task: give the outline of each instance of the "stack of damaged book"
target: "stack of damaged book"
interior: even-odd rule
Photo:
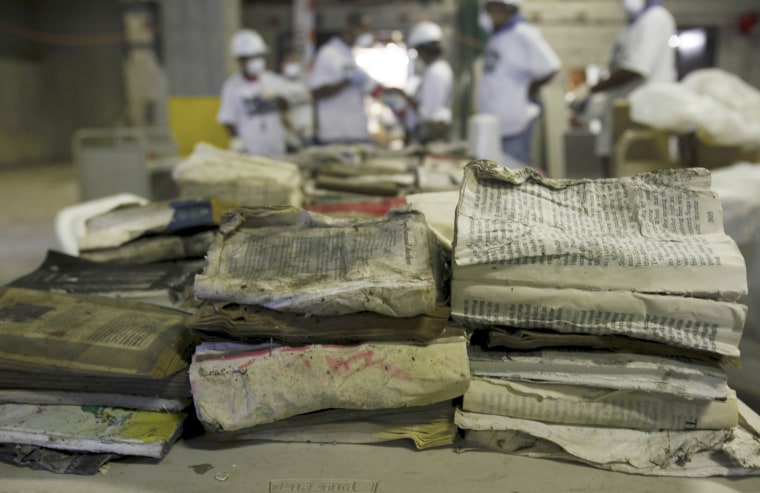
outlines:
[[[449,327],[444,295],[445,263],[432,233],[419,212],[393,211],[384,217],[363,219],[326,216],[294,208],[276,208],[242,208],[227,216],[208,254],[206,269],[195,278],[195,296],[208,301],[192,317],[189,324],[204,341],[196,350],[189,372],[197,416],[211,435],[220,439],[259,439],[293,441],[364,443],[410,438],[421,448],[453,443],[456,432],[452,399],[462,395],[469,385],[469,368],[463,331]]]
[[[111,262],[127,264],[144,264],[161,261],[202,258],[205,254],[215,234],[222,214],[228,209],[223,203],[213,199],[184,199],[162,202],[123,206],[102,214],[90,218],[86,221],[84,234],[77,237],[78,250],[82,258],[98,262]]]
[[[301,173],[297,164],[262,156],[252,156],[224,150],[205,143],[198,143],[190,156],[175,167],[173,177],[178,185],[181,197],[213,197],[226,203],[249,206],[283,205],[300,206],[302,201],[301,180]]]
[[[13,281],[8,286],[51,292],[106,296],[144,302],[190,312],[194,311],[199,303],[193,294],[192,289],[195,275],[202,271],[204,263],[203,259],[192,259],[144,264],[125,264],[110,262],[95,262],[50,250],[47,254],[43,262],[36,270]]]
[[[414,188],[416,184],[415,170],[419,161],[417,157],[404,154],[377,156],[366,156],[360,161],[356,163],[337,163],[322,166],[315,176],[315,183],[318,188],[361,194],[384,196],[396,196]]]
[[[747,290],[745,263],[735,244],[723,231],[720,201],[710,190],[710,172],[702,169],[673,170],[611,180],[549,180],[528,169],[512,171],[490,161],[474,161],[467,166],[456,212],[452,288],[452,317],[475,331],[469,351],[473,380],[455,420],[465,432],[465,446],[532,456],[576,460],[604,469],[650,475],[695,476],[752,474],[760,471],[758,417],[738,400],[721,365],[737,363],[746,307],[738,303]]]
[[[416,188],[416,176],[415,171],[420,161],[418,154],[423,150],[416,147],[409,147],[399,150],[387,150],[359,144],[353,145],[336,145],[308,147],[293,156],[293,161],[298,163],[306,179],[304,185],[307,204],[366,200],[367,197],[389,197],[400,196]]]
[[[195,345],[185,323],[186,313],[146,303],[91,295],[47,292],[14,287],[0,288],[0,445],[0,459],[61,472],[95,473],[90,467],[103,463],[116,455],[136,455],[161,458],[179,435],[191,397],[188,375],[190,353]]]
[[[450,190],[459,190],[464,174],[464,167],[471,159],[467,157],[452,155],[440,155],[428,153],[424,155],[419,166],[416,171],[417,177],[417,190],[422,193],[433,192],[440,192]]]
[[[396,150],[378,148],[361,144],[318,146],[308,147],[291,156],[292,161],[298,164],[304,177],[305,205],[339,202],[363,202],[369,197],[402,197],[412,193],[452,190],[458,190],[463,177],[463,167],[470,160],[466,153],[466,142],[464,148],[459,144],[443,145],[439,143],[432,143],[427,146],[415,145]]]

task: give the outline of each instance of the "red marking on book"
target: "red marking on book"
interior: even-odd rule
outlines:
[[[381,359],[377,359],[374,352],[369,349],[363,349],[347,357],[338,357],[334,358],[325,354],[325,360],[329,368],[336,373],[346,373],[351,371],[351,366],[358,362],[359,366],[355,366],[355,371],[362,371],[372,367],[377,368],[395,378],[407,381],[412,381],[413,379],[410,375],[401,369],[390,364]]]

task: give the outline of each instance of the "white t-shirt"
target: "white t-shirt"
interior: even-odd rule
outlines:
[[[451,108],[453,97],[453,71],[449,63],[442,59],[438,59],[425,69],[420,85],[414,97],[418,104],[416,113],[419,121],[432,121],[450,123],[452,119],[452,112]]]
[[[536,28],[521,20],[510,28],[494,33],[486,45],[484,69],[477,88],[478,111],[482,113],[493,114],[499,118],[502,136],[511,136],[522,132],[540,112],[539,106],[530,101],[528,93],[532,81],[548,77],[559,69],[561,65],[558,57]]]
[[[605,92],[607,106],[602,119],[602,130],[596,139],[596,154],[603,156],[609,156],[611,152],[611,143],[612,107],[614,100],[627,97],[634,89],[648,83],[659,82],[674,82],[677,78],[675,51],[669,44],[671,36],[677,35],[676,24],[671,12],[659,5],[655,5],[643,11],[634,22],[628,25],[621,33],[613,50],[609,64],[610,70],[623,69],[638,73],[643,78]]]
[[[364,92],[363,87],[352,84],[332,96],[316,101],[315,109],[317,117],[317,136],[320,142],[369,141],[370,137],[367,126],[367,117],[364,110]],[[322,46],[317,52],[309,84],[313,90],[322,86],[336,84],[348,78],[357,68],[352,50],[342,39],[336,36]]]
[[[265,71],[254,81],[249,80],[239,73],[230,76],[225,82],[222,89],[220,108],[216,120],[221,124],[236,126],[238,136],[243,142],[248,153],[253,155],[276,156],[285,154],[285,134],[276,97],[282,94],[283,83],[282,78],[273,73]]]
[[[676,34],[676,26],[674,18],[668,10],[658,4],[643,11],[635,21],[626,27],[619,37],[611,58],[610,65],[610,70],[625,69],[640,74],[646,82],[674,82],[677,77],[675,58],[675,50],[669,46],[670,38]]]

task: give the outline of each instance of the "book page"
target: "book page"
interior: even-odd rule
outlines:
[[[143,303],[92,296],[41,292],[17,288],[5,288],[0,291],[0,360],[22,364],[35,363],[43,367],[100,372],[110,374],[124,374],[141,375],[163,378],[188,366],[183,359],[192,339],[184,324],[185,315],[181,312]]]
[[[194,357],[190,369],[190,377],[198,417],[208,429],[219,432],[239,430],[310,412],[332,408],[355,409],[385,409],[427,405],[452,399],[465,393],[470,380],[465,337],[440,339],[426,346],[406,344],[363,344],[350,346],[314,345],[295,347],[251,348],[246,352],[244,345],[227,352],[206,355],[202,346]]]
[[[367,310],[398,317],[434,312],[441,282],[442,256],[421,214],[409,212],[391,215],[384,218],[358,221],[345,225],[323,226],[313,223],[300,226],[243,227],[229,231],[214,242],[207,255],[208,262],[203,274],[196,277],[194,289],[199,298],[264,306],[276,310],[327,315],[337,315]]]
[[[592,388],[576,385],[545,384],[475,377],[464,396],[462,407],[464,411],[529,419],[553,423],[655,430],[720,429],[733,427],[738,424],[737,398],[732,390],[726,400],[704,400],[675,398],[665,395],[646,392]]]
[[[529,352],[484,351],[475,346],[470,346],[468,350],[471,374],[481,377],[500,378],[529,382],[566,384],[609,389],[632,390],[672,395],[688,399],[726,399],[730,393],[725,372],[717,363],[708,363],[684,359],[668,358],[638,354],[561,350]]]
[[[561,333],[600,335],[615,334],[734,357],[739,356],[739,346],[748,307],[739,304],[705,299],[620,291],[595,291],[576,289],[539,288],[520,286],[501,286],[472,281],[459,281],[452,288],[452,317],[467,327],[475,329],[496,326],[523,328],[551,329]]]
[[[464,445],[469,448],[491,450],[527,456],[577,461],[602,469],[643,475],[682,477],[739,476],[760,474],[760,464],[755,460],[744,460],[757,457],[758,435],[742,425],[722,430],[663,431],[657,432],[617,428],[548,424],[537,421],[465,412],[457,410],[455,417],[456,425],[465,430]]]
[[[467,166],[457,209],[454,268],[454,278],[462,280],[493,280],[518,285],[628,290],[652,293],[679,293],[734,301],[747,293],[746,270],[743,258],[735,244],[723,231],[720,200],[709,189],[709,171],[699,169],[686,169],[607,180],[547,180],[531,170],[510,171],[490,161],[474,161]]]

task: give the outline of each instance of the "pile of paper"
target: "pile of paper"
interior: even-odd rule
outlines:
[[[645,474],[692,475],[753,473],[758,466],[741,462],[748,451],[760,446],[756,432],[741,425],[736,395],[729,387],[721,364],[737,362],[747,307],[736,302],[747,293],[745,263],[734,242],[723,231],[720,201],[710,190],[710,173],[700,169],[683,169],[612,180],[549,180],[528,169],[514,172],[489,161],[474,161],[467,166],[456,212],[452,288],[452,318],[475,331],[470,354],[473,381],[456,416],[470,446],[548,457],[570,457],[604,468]],[[607,453],[603,461],[595,451]]]
[[[398,196],[414,188],[416,183],[415,169],[419,159],[412,155],[405,154],[391,155],[372,155],[364,153],[359,161],[353,162],[348,161],[325,163],[316,171],[314,176],[316,187],[327,190],[347,192],[359,194],[383,196]]]
[[[275,205],[300,206],[302,201],[301,182],[301,174],[298,166],[292,163],[261,156],[250,156],[220,149],[208,144],[200,143],[195,148],[192,154],[174,169],[173,176],[178,185],[181,197],[213,197],[227,203],[250,206]]]
[[[416,171],[418,188],[419,192],[438,192],[450,190],[459,190],[464,174],[464,166],[469,162],[468,158],[452,155],[446,155],[426,154]]]
[[[228,208],[218,201],[211,199],[187,199],[135,205],[124,206],[90,218],[86,221],[84,234],[77,238],[79,254],[83,258],[98,262],[110,262],[130,264],[144,264],[162,261],[203,257],[213,239],[222,214]]]
[[[371,442],[410,437],[421,447],[452,443],[455,433],[451,400],[463,394],[470,382],[464,332],[448,328],[448,311],[443,305],[444,261],[433,236],[420,213],[399,210],[384,217],[364,219],[330,217],[293,208],[243,208],[228,216],[221,226],[221,234],[209,250],[205,271],[196,277],[195,296],[208,301],[190,320],[190,325],[206,342],[197,348],[189,371],[197,415],[207,429],[221,438],[260,438],[284,440]],[[287,429],[286,420],[290,420],[297,428]]]
[[[370,146],[361,144],[334,144],[330,145],[319,145],[304,147],[294,154],[290,155],[289,159],[303,170],[311,174],[319,171],[322,167],[334,165],[356,165],[361,162],[364,158],[365,153],[369,151]]]
[[[204,264],[202,259],[194,259],[143,264],[120,264],[109,262],[98,263],[50,250],[42,264],[34,271],[11,282],[9,286],[13,287],[64,293],[97,295],[141,301],[191,312],[197,308],[198,302],[191,291],[195,275],[201,272]]]
[[[300,167],[304,178],[305,202],[306,206],[347,202],[352,203],[362,203],[369,200],[393,197],[402,198],[412,193],[452,190],[458,190],[462,181],[464,165],[469,161],[466,142],[449,143],[434,142],[425,146],[419,145],[407,146],[399,150],[383,149],[366,145],[337,145],[306,147],[290,158]]]
[[[332,217],[293,208],[262,207],[258,208],[241,208],[228,215],[220,228],[220,234],[208,251],[206,269],[195,279],[195,295],[201,299],[261,306],[276,310],[314,315],[337,315],[366,311],[397,317],[407,317],[433,313],[440,297],[445,266],[432,232],[428,229],[421,214],[413,212],[391,212],[387,217],[360,219]]]
[[[185,324],[185,313],[151,304],[99,296],[55,293],[10,287],[0,288],[0,444],[18,444],[28,457],[28,447],[43,447],[67,452],[139,455],[160,458],[180,433],[184,416],[182,412],[190,403],[191,394],[188,377],[189,355],[195,344]],[[46,457],[50,454],[41,452],[34,455]],[[70,465],[78,460],[70,455]]]

